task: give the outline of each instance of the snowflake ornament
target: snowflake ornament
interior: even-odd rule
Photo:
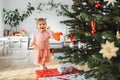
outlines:
[[[110,4],[112,4],[114,7],[114,2],[115,4],[116,0],[104,0],[105,3],[107,1],[107,3],[108,1],[107,6]]]
[[[105,44],[101,44],[101,48],[102,48],[99,52],[103,54],[103,58],[105,58],[105,57],[109,59],[111,59],[113,57],[117,57],[116,51],[117,52],[119,48],[118,48],[114,46],[114,42],[105,41],[107,42]]]

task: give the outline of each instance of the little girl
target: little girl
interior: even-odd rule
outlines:
[[[40,19],[36,19],[37,23],[37,26],[38,32],[35,33],[33,39],[34,37],[33,41],[31,45],[32,47],[34,44],[35,50],[36,55],[35,53],[34,63],[36,64],[41,66],[39,67],[42,67],[43,70],[47,69],[46,64],[46,63],[50,62],[51,57],[50,52],[50,47],[49,40],[50,38],[54,38],[54,34],[51,30],[50,32],[50,29],[46,29],[47,26],[46,19],[42,18],[38,18]]]

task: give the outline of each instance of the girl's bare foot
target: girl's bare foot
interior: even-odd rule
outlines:
[[[47,69],[46,65],[44,68],[43,66],[43,70],[47,70]]]
[[[40,66],[40,70],[43,70],[43,66],[41,64]]]

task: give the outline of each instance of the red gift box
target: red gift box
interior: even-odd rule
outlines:
[[[39,80],[39,78],[49,77],[60,76],[70,74],[74,74],[78,73],[78,70],[75,68],[74,67],[72,72],[69,72],[61,74],[57,69],[58,68],[54,68],[54,69],[40,70],[36,70],[35,72],[36,76],[35,80]],[[62,80],[64,80],[63,78]]]

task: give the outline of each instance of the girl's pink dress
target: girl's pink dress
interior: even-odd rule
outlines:
[[[51,57],[50,50],[50,45],[49,41],[50,37],[52,37],[54,36],[50,34],[53,34],[47,31],[46,31],[42,33],[40,32],[38,32],[34,34],[34,44],[36,45],[37,49],[35,49],[34,60],[34,62],[36,65],[43,64],[50,62]]]

